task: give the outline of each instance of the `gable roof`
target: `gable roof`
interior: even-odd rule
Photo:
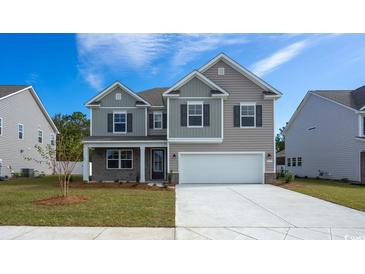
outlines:
[[[153,106],[164,106],[164,103],[162,95],[168,88],[167,87],[164,87],[160,88],[153,88],[142,91],[137,94],[147,101]]]
[[[250,71],[241,65],[236,62],[225,54],[221,53],[215,57],[210,61],[199,69],[199,72],[203,73],[218,62],[222,61],[229,65],[234,69],[249,79],[260,87],[266,91],[269,91],[273,93],[279,97],[283,94],[270,85]]]
[[[214,90],[215,90],[215,94],[216,95],[224,96],[228,96],[230,94],[229,93],[206,77],[203,74],[196,70],[195,70],[189,74],[179,81],[174,85],[168,89],[163,93],[163,96],[171,96],[169,94],[175,91],[188,82],[193,78],[197,78],[210,87]],[[217,91],[219,91],[219,93],[216,92]]]
[[[137,101],[141,101],[143,103],[147,106],[150,106],[150,103],[134,92],[126,86],[121,83],[122,82],[117,81],[96,95],[87,102],[85,104],[86,106],[90,106],[94,105],[92,103],[96,101],[98,101],[114,90],[114,88],[119,87],[129,94],[133,97],[137,99]]]
[[[0,85],[0,100],[3,100],[10,97],[15,95],[21,92],[28,91],[33,95],[33,97],[51,126],[57,134],[59,132],[57,128],[52,119],[48,113],[42,102],[35,91],[33,87],[28,85]]]

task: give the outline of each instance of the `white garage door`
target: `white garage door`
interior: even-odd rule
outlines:
[[[242,154],[234,153],[180,153],[179,158],[179,182],[182,183],[257,183],[263,183],[264,179],[263,158],[263,153],[248,153]]]

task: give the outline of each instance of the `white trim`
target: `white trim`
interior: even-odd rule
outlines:
[[[44,138],[43,134],[43,130],[39,129],[37,129],[37,143],[43,144],[43,136]],[[41,142],[39,142],[39,133],[41,133]]]
[[[365,118],[365,116],[360,114],[358,116],[358,136],[364,137],[365,136],[364,132],[364,128],[363,124],[364,125],[363,121]]]
[[[277,90],[260,78],[247,69],[242,66],[229,57],[223,53],[221,53],[218,55],[206,64],[199,69],[199,72],[203,73],[219,61],[222,60],[233,68],[252,81],[265,90],[269,90],[280,96],[283,94]]]
[[[3,119],[4,118],[0,117],[0,127],[1,131],[0,132],[0,136],[3,136],[4,128],[4,124]]]
[[[106,169],[109,170],[132,170],[134,167],[134,155],[133,149],[107,149],[106,152]],[[110,151],[118,151],[118,168],[109,168],[108,165],[108,152]],[[121,156],[121,152],[123,151],[130,151],[131,153],[131,159],[126,159],[132,161],[132,165],[131,168],[122,168],[121,165],[121,160],[122,162]],[[117,159],[113,159],[111,160],[115,160]]]
[[[92,108],[90,108],[90,113],[89,111],[90,115],[90,124],[89,133],[91,137],[92,135],[92,121],[93,123],[92,116]]]
[[[365,104],[364,106],[360,108],[360,112],[361,111],[365,110]]]
[[[20,140],[24,140],[25,138],[25,131],[24,124],[18,123],[17,124],[17,139]],[[19,132],[20,134],[19,125],[23,126],[22,127],[22,138],[19,138]]]
[[[148,115],[147,108],[145,108],[145,136],[149,135],[148,134],[148,124],[147,126],[148,120]]]
[[[160,140],[127,140],[109,141],[105,141],[99,140],[101,141],[83,141],[82,143],[88,144],[95,143],[165,143],[166,145],[166,141]]]
[[[273,101],[273,118],[272,116],[273,120],[273,151],[274,151],[273,155],[274,169],[274,173],[276,173],[276,148],[275,131],[275,120],[276,114],[275,101]]]
[[[186,100],[208,100],[212,99],[215,100],[218,98],[206,97],[180,97],[175,99]],[[224,98],[221,96],[219,96],[219,98]],[[214,96],[213,94],[212,96]]]
[[[167,156],[166,154],[167,162],[167,176],[170,171],[170,144],[171,143],[167,142]]]
[[[161,95],[166,96],[171,96],[169,93],[179,88],[191,80],[195,77],[199,78],[200,80],[212,88],[220,91],[221,93],[222,91],[222,95],[229,95],[229,93],[210,80],[198,71],[196,70],[195,70],[189,74],[179,81],[174,85],[167,90]],[[174,96],[175,94],[171,95]]]
[[[362,183],[362,172],[361,167],[362,169],[361,162],[361,153],[365,151],[365,150],[360,151],[362,150],[360,150],[359,157],[359,182]]]
[[[136,109],[139,107],[98,107],[101,109]]]
[[[161,111],[153,111],[153,129],[156,130],[162,130],[163,128],[163,112]],[[160,115],[161,117],[161,127],[159,128],[155,127],[155,117],[156,115]]]
[[[240,105],[240,127],[241,129],[245,129],[256,128],[256,103],[254,102],[241,102]],[[252,117],[252,115],[250,115],[242,116],[242,106],[254,106],[254,126],[242,126],[242,117]]]
[[[221,99],[221,138],[223,141],[224,137],[224,102],[222,97]]]
[[[257,154],[262,155],[262,180],[263,178],[262,184],[266,183],[265,182],[265,168],[266,170],[265,163],[265,152],[261,151],[247,151],[243,152],[239,151],[229,152],[211,152],[213,151],[205,152],[199,152],[193,151],[195,152],[178,152],[178,173],[181,174],[180,156],[185,154],[186,155],[198,154],[202,155],[224,155],[235,154],[233,155],[242,154],[242,155],[249,154]]]
[[[127,112],[123,111],[114,111],[113,114],[113,134],[126,134],[127,132]],[[124,114],[125,116],[125,123],[124,121],[125,127],[125,131],[121,132],[116,132],[115,129],[115,122],[114,118],[115,114]],[[120,122],[118,123],[122,124],[122,122]]]
[[[111,85],[98,94],[92,98],[87,102],[86,102],[85,106],[89,107],[92,102],[100,99],[104,97],[112,91],[115,87],[119,87],[126,92],[140,101],[144,102],[147,106],[150,106],[150,103],[149,103],[137,94],[135,93],[127,87],[120,82],[118,81],[117,81]]]
[[[151,106],[151,108],[166,108],[166,106]]]
[[[222,143],[223,141],[223,139],[221,138],[169,138],[168,141],[170,143],[198,143],[196,144],[203,143]]]
[[[203,110],[204,102],[202,101],[188,101],[187,104],[187,128],[203,128],[204,126],[204,114]],[[198,115],[194,114],[190,116],[200,117],[199,116],[201,117],[201,125],[194,125],[190,126],[189,116],[190,118],[189,107],[191,105],[200,105],[201,107],[201,115]]]

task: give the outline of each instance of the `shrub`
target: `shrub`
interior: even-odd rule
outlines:
[[[345,183],[348,183],[349,181],[349,179],[347,178],[342,178],[341,181]]]
[[[285,178],[285,182],[288,183],[294,181],[295,177],[293,173],[289,171],[286,171],[284,178]]]
[[[115,178],[114,183],[118,183],[118,181],[120,180],[116,179]]]
[[[140,177],[139,173],[136,177],[136,182],[139,183],[140,183]]]
[[[171,184],[172,180],[172,172],[171,170],[168,174],[168,183]]]
[[[308,176],[304,176],[305,179],[308,179]]]

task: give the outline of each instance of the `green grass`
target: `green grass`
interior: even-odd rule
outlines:
[[[363,211],[365,211],[365,186],[353,185],[346,183],[336,181],[316,179],[295,179],[295,181],[288,184],[284,184],[283,187],[298,192],[322,199],[328,201],[348,207]]]
[[[33,204],[32,201],[59,195],[60,191],[56,177],[49,176],[47,177],[32,179],[17,179],[4,182],[0,182],[0,225],[22,225],[57,226],[140,226],[156,227],[173,227],[175,224],[175,191],[150,191],[133,189],[91,188],[71,188],[71,195],[85,195],[91,199],[80,204],[51,206],[37,205]]]

